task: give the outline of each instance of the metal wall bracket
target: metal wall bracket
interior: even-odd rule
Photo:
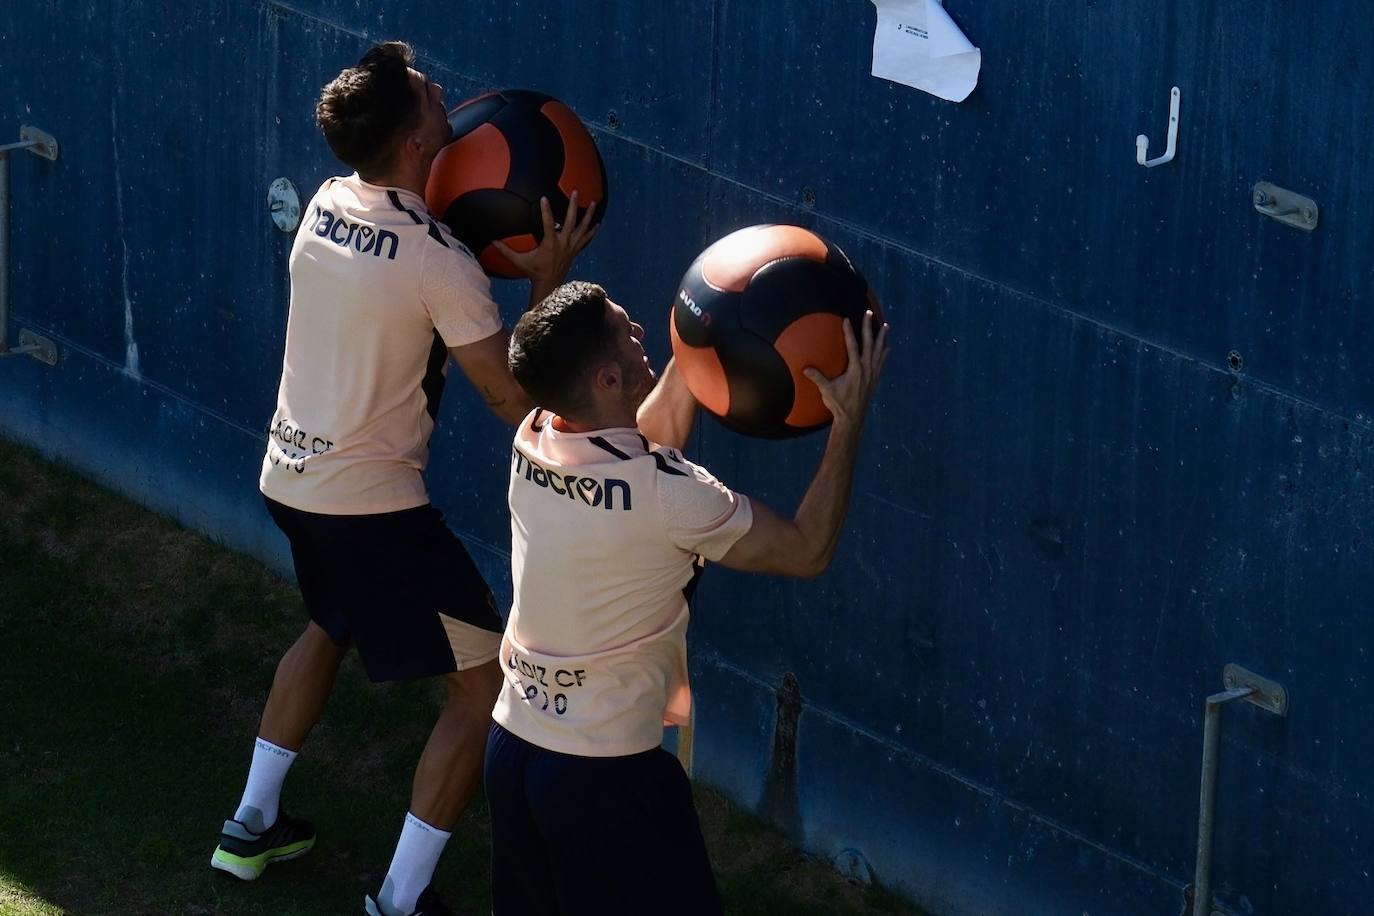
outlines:
[[[1195,885],[1189,884],[1184,888],[1183,895],[1183,907],[1178,916],[1193,916],[1194,911]],[[1236,914],[1224,910],[1213,908],[1209,916],[1236,916]]]
[[[1310,232],[1318,226],[1319,210],[1314,200],[1262,180],[1252,188],[1252,202],[1257,211],[1284,224]]]
[[[49,366],[56,366],[58,361],[57,347],[52,340],[27,330],[21,331],[18,347],[11,349],[8,345],[8,293],[9,223],[10,196],[9,191],[9,152],[25,150],[49,161],[56,161],[59,156],[59,147],[55,138],[43,130],[26,125],[21,127],[19,142],[0,145],[0,357],[28,354]]]
[[[1246,701],[1281,717],[1286,716],[1288,701],[1286,690],[1282,685],[1249,671],[1241,666],[1232,663],[1226,665],[1223,671],[1223,683],[1228,691],[1244,688],[1250,688],[1251,692],[1241,697]]]
[[[20,142],[32,144],[29,148],[32,153],[50,161],[56,161],[59,157],[59,148],[57,140],[51,135],[40,129],[25,125],[20,128]]]
[[[51,367],[55,367],[58,363],[58,352],[56,344],[52,339],[38,334],[28,329],[20,330],[18,347],[10,351],[7,355],[27,353],[39,361]]]
[[[1216,778],[1219,767],[1221,712],[1225,704],[1241,700],[1279,716],[1287,716],[1288,698],[1284,686],[1233,664],[1227,664],[1223,671],[1224,692],[1209,696],[1205,701],[1204,735],[1198,826],[1198,846],[1191,912],[1191,916],[1217,916],[1212,899],[1212,857],[1215,823]]]

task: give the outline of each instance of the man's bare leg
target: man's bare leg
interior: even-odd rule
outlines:
[[[315,830],[308,822],[280,816],[281,786],[300,748],[323,712],[347,648],[334,645],[323,629],[312,622],[280,660],[264,711],[243,796],[233,818],[224,823],[220,843],[210,861],[213,867],[245,880],[255,880],[269,863],[302,856],[315,844]]]
[[[299,751],[308,735],[322,715],[333,687],[340,664],[347,652],[347,647],[336,646],[321,627],[312,621],[279,662],[260,725],[259,736],[277,746],[293,752]]]
[[[430,883],[437,862],[456,822],[468,804],[479,783],[492,709],[503,678],[495,660],[475,668],[446,676],[447,699],[419,761],[413,783],[411,804],[397,849],[377,901],[386,915],[404,916],[414,911],[419,896]]]

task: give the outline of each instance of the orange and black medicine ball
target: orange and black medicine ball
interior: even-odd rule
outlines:
[[[579,217],[593,201],[598,205],[592,221],[599,223],[605,213],[607,186],[604,164],[591,135],[570,108],[548,95],[528,90],[506,90],[484,94],[459,104],[448,116],[454,139],[437,154],[430,173],[425,194],[427,206],[478,258],[484,269],[493,276],[512,278],[521,276],[491,243],[500,239],[516,251],[531,251],[543,238],[540,197],[548,197],[555,221],[564,220],[572,191],[579,193]]]
[[[726,426],[745,435],[787,439],[828,426],[832,419],[815,385],[801,373],[814,366],[830,379],[842,373],[849,363],[841,323],[847,317],[859,338],[866,310],[882,315],[870,288],[841,249],[804,228],[785,225],[757,225],[733,232],[708,247],[689,267],[680,285],[670,319],[670,333],[676,362],[693,396]]]

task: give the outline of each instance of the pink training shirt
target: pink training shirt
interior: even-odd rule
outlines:
[[[264,495],[299,510],[328,514],[375,514],[412,508],[428,502],[422,475],[448,363],[447,348],[473,343],[499,332],[503,325],[486,277],[469,251],[427,213],[423,200],[411,191],[368,184],[355,175],[327,180],[307,206],[290,255],[291,296],[282,376],[259,483]]]
[[[752,527],[751,503],[672,449],[654,446],[634,428],[578,433],[561,431],[551,413],[537,409],[520,425],[513,447],[509,496],[512,519],[513,605],[502,643],[501,660],[507,683],[498,698],[493,719],[524,740],[554,751],[584,756],[624,756],[660,745],[664,723],[686,724],[691,708],[684,641],[689,616],[685,590],[695,578],[701,559],[718,560]]]

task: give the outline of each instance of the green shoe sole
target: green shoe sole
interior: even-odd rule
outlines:
[[[211,867],[230,874],[244,881],[250,881],[259,877],[268,865],[297,858],[307,853],[315,845],[315,837],[306,840],[269,850],[255,856],[246,858],[234,855],[217,847],[211,859]]]

